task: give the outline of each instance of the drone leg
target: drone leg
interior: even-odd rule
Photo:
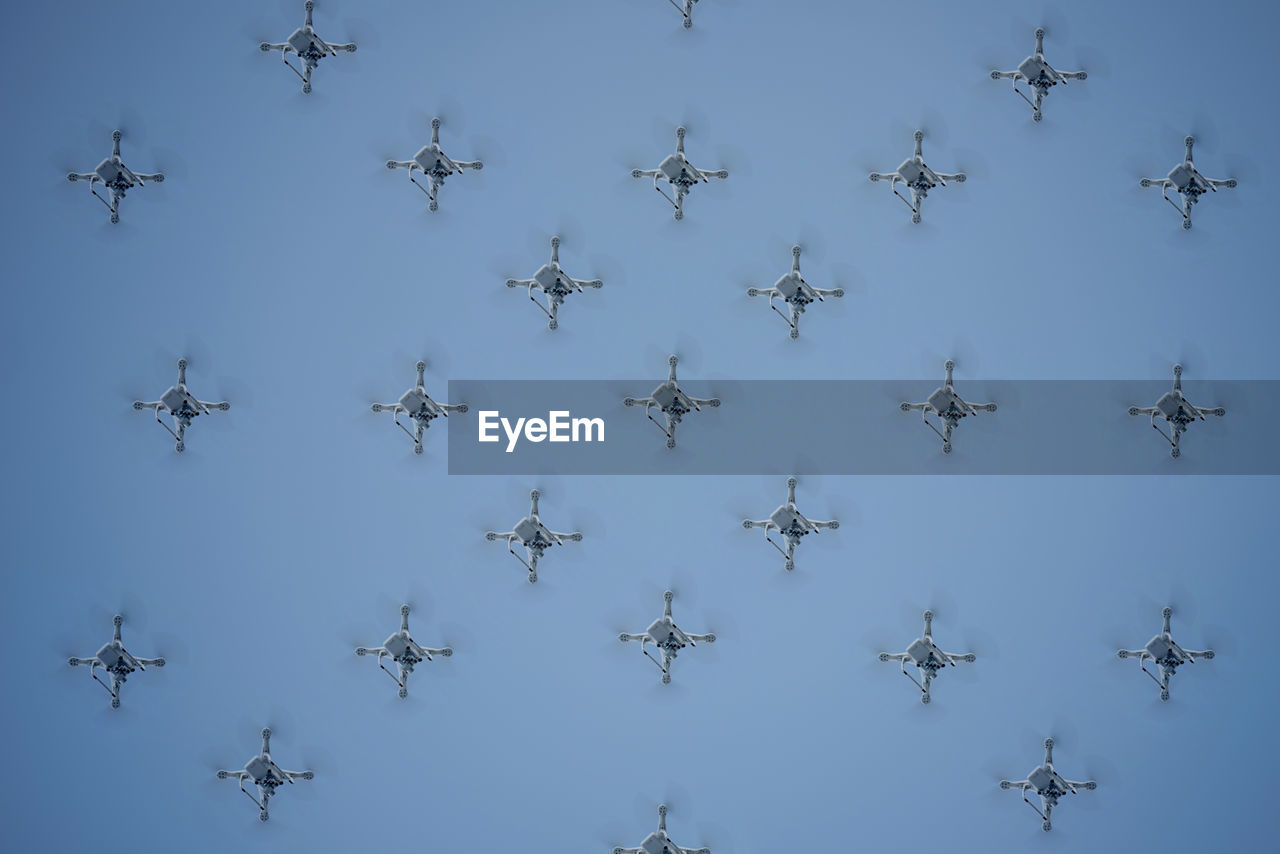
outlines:
[[[1185,222],[1190,220],[1189,206],[1181,207],[1170,199],[1167,194],[1168,185],[1162,186],[1162,195],[1166,202],[1170,204],[1183,218]]]
[[[669,440],[674,440],[673,434],[665,427],[653,417],[651,413],[650,414],[646,408],[646,416],[667,436]]]
[[[1022,790],[1022,796],[1024,801],[1047,823],[1049,820],[1048,815],[1033,804],[1027,797],[1025,786]],[[1044,805],[1048,808],[1047,804]]]
[[[786,322],[792,333],[792,337],[798,337],[798,328],[796,322],[797,318],[794,309],[792,311],[792,318],[790,319],[777,307],[771,298],[770,303],[770,307]]]
[[[895,175],[895,180],[891,183],[893,194],[901,200],[911,209],[913,213],[919,213],[916,205],[909,201],[897,191],[896,186],[897,181]]]
[[[101,679],[97,676],[96,671],[98,664],[96,659],[90,664],[92,678],[101,685],[110,694],[114,701],[118,701],[118,686],[115,688],[109,686]],[[116,683],[113,678],[113,683]]]
[[[945,444],[949,444],[950,438],[950,428],[947,428],[945,434],[941,431],[939,431],[927,417],[927,410],[922,410],[922,421],[942,439]]]
[[[404,686],[402,678],[391,672],[383,663],[383,659],[387,654],[384,650],[378,654],[378,663],[380,668],[385,672],[396,682],[399,687],[403,688]]]
[[[536,572],[536,568],[515,552],[512,547],[512,539],[507,539],[509,552],[532,573]]]
[[[240,790],[257,806],[264,815],[267,812],[266,799],[260,801],[247,791],[244,786],[244,778],[242,775],[239,780]],[[259,787],[260,793],[261,791],[261,787]]]
[[[906,670],[906,665],[907,659],[905,655],[901,661],[901,670],[904,676],[911,680],[922,692],[926,694],[928,693],[928,689]]]
[[[658,192],[665,197],[677,212],[681,212],[681,204],[674,199],[658,186],[658,180],[655,175],[654,187]]]
[[[1141,670],[1148,675],[1157,686],[1164,690],[1167,688],[1167,680],[1163,681],[1150,672],[1145,666],[1145,661],[1148,656],[1143,655],[1139,658]]]
[[[1013,91],[1017,94],[1032,107],[1033,111],[1039,112],[1038,108],[1017,86],[1017,80],[1016,76],[1013,80]]]

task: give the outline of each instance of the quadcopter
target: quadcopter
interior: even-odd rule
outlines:
[[[922,131],[918,130],[914,133],[915,146],[913,156],[902,163],[895,172],[887,173],[870,172],[869,178],[873,183],[885,179],[890,180],[893,193],[912,210],[912,222],[917,224],[921,222],[921,206],[929,191],[939,184],[945,187],[949,179],[961,183],[966,182],[966,175],[962,173],[937,173],[925,164],[922,157],[922,142],[924,135]],[[903,182],[910,191],[912,197],[910,202],[896,190],[897,182]]]
[[[1039,123],[1042,119],[1041,106],[1051,87],[1059,83],[1066,84],[1068,80],[1087,80],[1086,71],[1070,72],[1062,72],[1049,65],[1043,54],[1043,41],[1045,33],[1044,28],[1037,28],[1035,32],[1036,46],[1034,55],[1025,58],[1014,71],[991,70],[990,74],[991,80],[1011,79],[1014,92],[1024,99],[1033,109],[1033,120]],[[1034,100],[1027,97],[1016,85],[1019,80],[1025,81],[1034,91]]]
[[[305,17],[304,25],[293,32],[285,42],[281,43],[262,42],[259,46],[261,51],[268,52],[277,50],[281,52],[282,61],[302,80],[302,92],[306,94],[311,92],[311,75],[321,59],[327,56],[337,56],[338,50],[353,54],[358,47],[353,43],[329,43],[319,38],[313,27],[312,15],[315,3],[310,0],[304,3]],[[291,53],[298,55],[304,66],[304,71],[300,72],[286,58]]]
[[[921,689],[921,703],[928,705],[931,701],[930,688],[932,680],[937,676],[938,672],[948,666],[955,666],[956,662],[961,661],[971,663],[976,660],[975,654],[957,654],[944,652],[933,641],[931,633],[932,611],[927,609],[923,614],[924,624],[922,636],[909,645],[904,653],[893,654],[881,652],[878,657],[881,662],[900,661],[903,674]],[[910,660],[918,669],[923,679],[923,684],[906,671],[906,664]]]
[[[372,404],[371,409],[375,414],[385,411],[392,412],[394,422],[414,441],[414,453],[419,454],[423,453],[422,437],[425,430],[429,428],[431,421],[440,416],[448,417],[449,412],[467,413],[467,404],[454,405],[438,403],[430,398],[425,391],[424,382],[425,362],[420,360],[416,364],[417,378],[415,386],[404,393],[396,404]],[[402,413],[408,414],[413,422],[413,431],[409,430],[397,417]]]
[[[946,373],[944,386],[935,390],[924,403],[901,402],[900,407],[903,412],[921,410],[922,419],[943,441],[943,452],[949,454],[952,450],[951,440],[952,432],[962,418],[968,415],[975,415],[980,411],[995,412],[997,408],[996,403],[979,404],[968,402],[960,398],[953,388],[953,378],[954,360],[947,360],[944,365]],[[944,424],[944,430],[940,431],[927,417],[931,412]]]
[[[551,260],[539,268],[531,279],[506,279],[507,288],[527,287],[529,299],[549,317],[548,328],[554,331],[558,326],[558,311],[566,296],[575,291],[582,294],[584,286],[599,289],[604,284],[600,279],[586,280],[579,280],[568,276],[560,267],[558,253],[560,238],[554,235],[551,239]],[[543,307],[533,295],[535,287],[545,294],[547,301],[547,308]]]
[[[1201,195],[1208,191],[1217,192],[1218,187],[1233,189],[1238,185],[1236,179],[1210,179],[1200,173],[1192,161],[1193,146],[1195,141],[1193,136],[1187,136],[1184,140],[1186,152],[1184,161],[1176,166],[1162,179],[1140,178],[1139,187],[1161,186],[1163,198],[1183,216],[1183,229],[1192,228],[1191,211]],[[1176,188],[1184,203],[1181,208],[1167,196],[1167,192],[1170,187]]]
[[[742,521],[743,529],[764,528],[766,538],[785,558],[785,570],[790,571],[794,570],[794,552],[802,537],[812,532],[816,533],[825,528],[835,530],[839,528],[838,520],[824,521],[814,521],[807,518],[797,510],[795,499],[796,477],[790,477],[787,481],[788,494],[786,503],[778,507],[769,518],[757,521],[748,519]],[[786,542],[785,550],[770,537],[770,530],[777,530]]]
[[[645,170],[633,169],[631,173],[633,178],[649,177],[653,178],[654,188],[674,206],[674,218],[680,221],[683,217],[683,200],[695,184],[708,182],[712,178],[725,179],[729,176],[727,170],[700,170],[686,159],[684,151],[684,138],[687,130],[682,126],[676,129],[677,145],[675,153],[667,156],[656,169]],[[659,187],[660,179],[671,184],[675,193],[674,199]]]
[[[1042,829],[1047,832],[1051,830],[1050,814],[1061,796],[1068,793],[1078,793],[1079,787],[1091,791],[1096,789],[1097,785],[1094,781],[1070,781],[1061,776],[1053,767],[1052,754],[1054,741],[1051,737],[1044,740],[1045,754],[1044,762],[1032,771],[1026,780],[1018,781],[1001,780],[999,785],[1002,790],[1013,788],[1019,789],[1025,802],[1043,818]],[[1027,789],[1032,789],[1041,799],[1043,810],[1037,808],[1027,797]]]
[[[529,515],[518,522],[512,531],[503,533],[487,532],[485,536],[487,541],[505,540],[510,553],[528,569],[529,573],[528,579],[530,583],[537,583],[537,565],[545,550],[553,545],[563,545],[565,540],[581,542],[583,536],[580,532],[564,533],[552,531],[541,522],[538,511],[540,492],[535,489],[530,492],[531,506]],[[520,557],[512,548],[513,541],[519,541],[525,549],[529,560]]]
[[[408,696],[407,681],[415,666],[424,660],[431,661],[434,654],[449,658],[453,652],[451,648],[428,648],[420,645],[409,635],[408,618],[411,609],[407,603],[400,607],[401,622],[399,631],[387,638],[382,646],[373,648],[357,647],[354,652],[358,656],[364,656],[371,653],[376,653],[379,667],[396,681],[399,688],[399,696],[402,700]],[[387,669],[383,663],[383,657],[390,657],[398,665],[398,676]]]
[[[799,338],[799,317],[813,300],[824,301],[824,297],[831,296],[839,298],[844,296],[844,288],[820,289],[811,287],[805,280],[800,272],[801,246],[792,246],[793,261],[791,271],[778,279],[773,287],[764,289],[748,288],[747,293],[749,297],[768,296],[770,306],[789,326],[791,339]],[[789,319],[774,303],[774,298],[782,298],[790,307]]]
[[[165,179],[164,173],[135,173],[124,164],[121,157],[120,144],[123,135],[119,129],[112,132],[112,155],[100,162],[92,172],[84,173],[71,172],[66,176],[69,182],[88,180],[91,193],[107,207],[110,213],[110,221],[113,225],[119,222],[119,203],[126,196],[126,191],[133,188],[135,184],[144,186],[147,181],[162,183]],[[110,194],[110,201],[102,197],[94,188],[100,182]]]
[[[1119,659],[1126,659],[1132,656],[1137,656],[1141,668],[1159,687],[1161,701],[1169,700],[1169,682],[1179,666],[1186,663],[1192,663],[1198,658],[1212,660],[1215,655],[1213,650],[1194,651],[1184,649],[1172,639],[1170,624],[1172,609],[1166,606],[1162,611],[1163,624],[1161,633],[1153,637],[1142,650],[1118,650],[1117,654]],[[1159,666],[1161,676],[1158,680],[1144,665],[1149,658]]]
[[[152,410],[158,423],[176,439],[175,450],[181,454],[185,449],[184,432],[191,424],[192,420],[202,414],[211,414],[215,409],[219,411],[228,411],[231,403],[224,401],[218,402],[197,400],[187,389],[185,372],[187,365],[186,358],[180,358],[177,363],[178,371],[178,383],[166,391],[160,400],[152,402],[133,401],[133,409],[140,411],[146,409]],[[176,428],[176,432],[160,419],[161,410],[171,415]]]
[[[666,831],[666,822],[667,808],[665,804],[658,806],[659,823],[658,829],[647,836],[638,847],[630,848],[615,847],[612,854],[710,854],[710,848],[691,849],[682,847],[671,841]]]
[[[250,759],[241,771],[218,770],[216,775],[219,780],[233,778],[239,781],[240,789],[260,808],[259,819],[264,822],[268,820],[268,803],[277,788],[285,783],[293,784],[296,779],[312,780],[314,775],[311,770],[299,772],[282,769],[271,759],[269,746],[271,731],[268,727],[261,730],[262,740],[262,748],[260,754]],[[252,781],[258,788],[260,798],[256,798],[245,789],[244,784],[245,779]]]
[[[1181,383],[1182,366],[1176,363],[1173,367],[1174,383],[1173,389],[1165,394],[1151,407],[1130,406],[1128,412],[1130,416],[1149,415],[1151,420],[1151,426],[1171,444],[1170,455],[1176,459],[1180,456],[1180,437],[1187,429],[1188,425],[1197,419],[1206,421],[1205,414],[1223,417],[1226,413],[1225,408],[1198,407],[1191,404],[1182,394]],[[1170,423],[1171,435],[1163,430],[1155,423],[1158,416]]]
[[[482,161],[456,161],[447,156],[439,146],[439,130],[441,123],[440,118],[431,118],[432,135],[430,144],[420,149],[411,160],[404,161],[388,160],[385,167],[390,170],[404,168],[408,170],[410,181],[428,196],[430,211],[438,210],[438,191],[447,177],[455,173],[461,174],[466,169],[480,171],[483,167]],[[424,188],[414,177],[414,171],[421,171],[428,178],[429,186]]]
[[[684,415],[692,411],[701,411],[701,406],[705,404],[714,408],[720,406],[720,400],[716,398],[702,399],[689,396],[678,387],[676,376],[677,356],[671,355],[668,360],[670,369],[667,381],[656,388],[648,398],[624,398],[623,404],[629,407],[638,404],[644,404],[647,417],[657,425],[667,437],[667,448],[672,449],[676,444],[676,425],[680,423]],[[652,416],[650,409],[656,406],[665,415],[666,423],[665,427]]]
[[[120,686],[126,682],[128,675],[139,669],[145,672],[148,666],[165,667],[165,658],[139,658],[134,656],[123,647],[121,636],[122,616],[116,614],[113,618],[114,631],[112,641],[102,646],[92,658],[70,657],[67,663],[72,667],[89,665],[92,678],[108,690],[111,697],[111,708],[120,708]],[[109,686],[96,675],[97,667],[102,667],[111,680]]]
[[[673,659],[677,657],[678,651],[688,645],[696,646],[699,641],[714,643],[716,639],[715,633],[701,634],[687,634],[672,621],[672,608],[673,592],[669,590],[663,593],[665,602],[663,615],[652,623],[643,633],[620,633],[619,638],[620,642],[640,641],[643,654],[655,663],[662,672],[661,682],[666,684],[671,682],[670,665]],[[652,643],[661,651],[662,659],[661,663],[652,656],[645,647],[647,643]]]

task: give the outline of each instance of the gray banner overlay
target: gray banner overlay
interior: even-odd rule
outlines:
[[[902,412],[900,402],[924,402],[940,384],[937,380],[843,381],[835,380],[741,381],[680,376],[680,389],[690,396],[721,398],[721,406],[687,413],[676,430],[677,447],[669,450],[663,430],[646,418],[643,406],[624,407],[623,398],[649,396],[664,378],[617,381],[456,380],[448,382],[448,403],[467,403],[469,412],[447,418],[449,474],[740,475],[830,474],[835,475],[935,474],[1048,475],[1109,474],[1280,475],[1280,381],[1185,381],[1183,393],[1197,408],[1224,407],[1227,415],[1194,422],[1180,438],[1181,457],[1171,458],[1169,443],[1152,429],[1148,415],[1129,416],[1129,406],[1150,407],[1171,388],[1171,381],[956,381],[956,392],[968,402],[997,402],[998,410],[964,417],[953,432],[951,454],[943,454],[941,438],[924,424],[918,411]],[[499,441],[481,444],[477,436],[482,411],[495,411],[513,427],[519,418],[548,420],[551,411],[569,412],[569,418],[604,419],[604,441],[530,442],[523,433],[508,453],[509,437],[500,425],[490,431]],[[666,423],[656,406],[651,414]],[[1156,419],[1167,434],[1169,423]]]

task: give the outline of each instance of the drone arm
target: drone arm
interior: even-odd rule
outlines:
[[[560,532],[550,531],[551,536],[561,545],[566,538],[572,541],[579,541],[583,538],[581,532]]]
[[[690,397],[689,399],[694,403],[695,407],[699,407],[703,405],[708,405],[714,407],[718,407],[720,404],[720,398],[702,398]]]
[[[228,411],[231,405],[226,401],[207,401],[197,400],[198,405],[208,413],[212,410]]]
[[[695,634],[687,634],[682,632],[690,641],[696,644],[698,642],[714,643],[716,639],[716,635],[713,633]]]
[[[1016,90],[1016,83],[1022,76],[1020,72],[1015,69],[1011,71],[992,70],[990,74],[991,80],[1010,79],[1014,82]]]
[[[1208,183],[1211,188],[1221,187],[1230,188],[1234,188],[1237,186],[1237,182],[1235,178],[1227,179],[1217,179],[1205,178],[1206,183]]]
[[[808,520],[812,531],[817,532],[823,529],[831,529],[838,528],[839,524],[838,520],[820,521]]]
[[[635,169],[631,173],[633,178],[639,178],[643,177],[656,179],[661,173],[659,169],[649,169],[645,170]]]
[[[878,654],[878,659],[882,662],[905,662],[909,657],[907,653],[885,653],[883,652]]]
[[[946,181],[954,181],[958,183],[962,183],[966,181],[967,177],[966,173],[961,172],[959,173],[934,173],[945,186]]]
[[[464,403],[458,404],[437,403],[438,406],[444,411],[446,415],[451,412],[467,413],[468,405]]]
[[[410,177],[412,177],[412,172],[417,166],[416,162],[411,160],[405,161],[388,160],[386,163],[386,168],[391,169],[404,168],[410,170]]]
[[[873,182],[877,182],[881,180],[890,180],[894,186],[898,181],[902,180],[900,174],[895,171],[890,173],[883,173],[873,172],[869,173],[869,180]]]
[[[994,402],[985,403],[978,403],[967,401],[962,401],[965,407],[974,415],[979,411],[995,412],[997,407]]]
[[[627,397],[629,398],[624,398],[624,406],[644,405],[647,409],[652,406],[656,405],[656,401],[652,397],[634,398]]]
[[[237,771],[221,770],[217,770],[216,775],[217,779],[227,779],[242,780],[249,775],[246,772],[242,770]]]
[[[537,282],[533,279],[515,279],[511,278],[506,280],[505,285],[509,288],[526,287],[530,289],[530,295],[532,292],[532,288],[536,286]]]
[[[342,51],[350,53],[355,52],[357,47],[355,43],[330,43],[321,41],[324,46],[331,54],[336,56],[336,51]]]
[[[477,160],[473,161],[450,161],[459,171],[466,169],[471,169],[477,171],[481,170],[483,168],[483,164],[481,160]]]
[[[619,638],[620,642],[642,641],[642,646],[648,637],[646,633],[620,633]]]
[[[1144,177],[1139,180],[1139,186],[1143,188],[1152,187],[1168,188],[1173,183],[1167,178],[1159,178],[1153,179]]]
[[[613,850],[613,854],[645,854],[644,849],[639,847],[627,848],[615,847]]]
[[[583,287],[589,287],[597,289],[601,288],[603,285],[603,281],[599,279],[586,280],[584,279],[576,279],[569,277],[565,277],[575,286],[581,291]]]
[[[144,183],[147,181],[152,181],[158,183],[163,182],[165,177],[161,171],[156,173],[134,173],[134,176],[138,179],[140,183]]]
[[[291,784],[296,779],[309,780],[313,779],[313,771],[309,770],[303,771],[292,771],[284,769],[279,769],[284,776]]]
[[[164,667],[166,663],[165,657],[157,657],[155,658],[134,658],[134,660],[144,671],[147,666]]]

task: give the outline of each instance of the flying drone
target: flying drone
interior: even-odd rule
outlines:
[[[148,181],[162,183],[165,179],[164,173],[136,173],[124,164],[121,157],[120,144],[123,135],[119,129],[112,132],[112,154],[99,163],[92,172],[84,173],[70,172],[67,176],[68,181],[73,182],[88,180],[91,193],[107,207],[110,213],[110,221],[113,225],[119,222],[119,203],[125,196],[127,191],[137,185],[144,185]],[[110,202],[96,191],[95,186],[100,183],[109,192]]]
[[[393,170],[403,168],[408,170],[409,180],[428,196],[430,211],[438,210],[438,191],[447,177],[456,173],[460,174],[467,169],[479,171],[484,167],[482,161],[455,161],[445,154],[439,145],[439,130],[441,123],[440,118],[432,118],[431,123],[432,133],[430,143],[419,150],[411,160],[402,161],[390,160],[386,161],[386,169]],[[423,187],[414,176],[415,171],[421,171],[428,179],[428,187]]]
[[[720,400],[716,398],[702,399],[689,396],[678,387],[676,376],[677,356],[671,355],[668,360],[670,369],[667,381],[656,388],[648,398],[624,398],[623,404],[629,407],[638,404],[644,404],[646,416],[658,426],[667,437],[667,448],[674,448],[676,444],[676,425],[680,423],[684,415],[692,411],[701,411],[701,405],[708,405],[714,408],[720,406]],[[666,426],[657,421],[649,411],[656,406],[665,416]]]
[[[904,161],[895,172],[887,173],[871,172],[869,176],[870,181],[890,180],[892,192],[912,210],[912,222],[917,224],[921,222],[921,206],[929,191],[939,184],[945,187],[949,179],[961,184],[966,181],[966,175],[962,173],[937,173],[924,163],[922,156],[922,141],[925,134],[917,129],[914,133],[915,146],[913,156]],[[901,181],[911,192],[910,202],[896,190],[896,186]]]
[[[1138,185],[1143,188],[1161,186],[1163,198],[1183,216],[1183,229],[1192,228],[1191,211],[1203,193],[1211,191],[1216,193],[1218,187],[1233,189],[1238,185],[1236,179],[1214,179],[1208,178],[1198,171],[1192,160],[1193,147],[1195,140],[1193,136],[1187,136],[1184,140],[1186,150],[1184,162],[1178,164],[1162,179],[1141,178]],[[1183,203],[1181,208],[1167,196],[1167,192],[1170,187],[1175,188],[1181,198]]]
[[[764,528],[765,537],[784,557],[786,571],[794,571],[794,552],[802,537],[812,532],[816,533],[825,528],[835,530],[839,528],[838,520],[824,521],[812,521],[798,511],[795,500],[796,478],[791,476],[787,481],[788,493],[786,503],[778,507],[769,518],[762,520],[742,520],[743,529]],[[777,530],[787,543],[785,549],[770,537],[770,530]]]
[[[1036,28],[1035,33],[1036,45],[1034,55],[1025,58],[1014,71],[991,70],[990,74],[991,80],[1011,79],[1014,92],[1030,105],[1033,110],[1033,120],[1039,123],[1042,119],[1041,106],[1051,87],[1059,83],[1066,84],[1068,80],[1087,80],[1086,71],[1062,72],[1052,67],[1044,57],[1043,50],[1044,28]],[[1029,98],[1016,86],[1019,80],[1025,81],[1034,91],[1034,99]]]
[[[691,849],[682,847],[674,843],[667,834],[666,827],[666,817],[668,809],[665,804],[658,807],[659,822],[658,829],[647,836],[638,847],[630,848],[615,847],[612,854],[710,854],[710,848]]]
[[[1151,426],[1171,444],[1170,455],[1175,458],[1180,456],[1180,435],[1186,431],[1189,424],[1198,419],[1204,421],[1207,414],[1222,418],[1227,412],[1223,407],[1214,408],[1193,406],[1182,394],[1181,382],[1182,366],[1176,363],[1173,367],[1174,383],[1173,389],[1165,394],[1151,407],[1130,406],[1128,412],[1130,416],[1149,415],[1151,420]],[[1155,423],[1158,416],[1170,424],[1171,434],[1164,431]]]
[[[759,289],[752,287],[747,289],[748,297],[768,296],[770,306],[789,326],[791,339],[799,338],[799,318],[809,304],[816,300],[823,301],[825,296],[844,297],[844,288],[826,289],[814,288],[808,284],[800,272],[801,246],[792,246],[793,261],[791,271],[778,279],[772,288]],[[781,298],[790,308],[790,317],[784,314],[774,303],[775,298]]]
[[[1020,791],[1025,802],[1043,818],[1042,829],[1047,832],[1051,830],[1050,816],[1060,797],[1068,793],[1078,793],[1078,789],[1095,790],[1098,785],[1093,781],[1082,782],[1066,780],[1054,769],[1052,755],[1054,742],[1052,738],[1044,739],[1045,755],[1043,763],[1032,770],[1027,779],[1020,781],[1001,780],[999,785],[1002,790],[1016,789]],[[1028,788],[1040,796],[1043,809],[1037,808],[1027,797]]]
[[[1213,650],[1196,651],[1183,649],[1171,636],[1171,623],[1172,608],[1166,607],[1162,611],[1163,624],[1161,633],[1153,637],[1142,650],[1117,650],[1118,659],[1126,659],[1132,656],[1137,657],[1141,669],[1156,683],[1160,690],[1160,699],[1166,702],[1169,698],[1169,681],[1180,665],[1192,662],[1199,658],[1211,660],[1216,656]],[[1161,674],[1159,680],[1144,666],[1147,659],[1152,660],[1159,668]]]
[[[176,439],[175,450],[180,453],[185,450],[185,431],[191,424],[192,420],[202,414],[211,414],[215,409],[219,411],[228,411],[231,403],[224,401],[218,402],[197,400],[186,388],[186,373],[187,362],[185,358],[180,358],[177,363],[178,371],[178,383],[166,391],[160,400],[152,402],[134,401],[133,408],[139,411],[147,409],[152,410],[158,423]],[[177,432],[160,419],[161,410],[171,415]]]
[[[698,642],[715,643],[716,637],[715,633],[701,634],[687,634],[674,623],[672,616],[673,591],[664,591],[664,608],[663,615],[652,623],[643,633],[620,633],[619,638],[620,642],[640,641],[642,653],[657,665],[662,672],[661,680],[665,685],[671,681],[670,666],[673,659],[677,657],[678,651],[688,645],[696,646]],[[661,663],[649,653],[645,647],[652,642],[661,653]]]
[[[922,636],[914,641],[903,653],[892,654],[881,652],[878,657],[881,662],[898,661],[901,665],[902,673],[921,689],[921,702],[928,705],[931,701],[930,688],[932,681],[943,668],[954,665],[960,661],[971,663],[976,660],[975,654],[959,654],[943,652],[933,641],[931,633],[932,611],[927,610],[923,613],[924,625]],[[916,666],[923,680],[919,681],[905,670],[908,660]]]
[[[548,329],[555,330],[558,326],[558,311],[566,296],[575,291],[582,294],[584,287],[599,289],[604,284],[600,279],[582,280],[571,278],[560,268],[558,252],[561,240],[557,235],[551,238],[551,260],[539,268],[531,279],[506,279],[507,288],[527,287],[529,299],[548,316]],[[546,295],[547,307],[543,307],[533,295],[535,287]]]
[[[314,775],[311,770],[298,772],[283,769],[274,762],[270,755],[270,746],[271,729],[265,728],[261,731],[262,739],[262,748],[260,754],[251,758],[241,771],[218,770],[216,774],[218,779],[237,779],[241,789],[260,809],[259,818],[264,822],[268,820],[268,803],[278,787],[286,783],[293,784],[297,779],[312,780]],[[259,798],[255,797],[245,789],[244,782],[246,778],[255,784],[259,792]]]
[[[408,696],[407,681],[415,666],[424,660],[431,661],[434,654],[449,658],[453,653],[452,648],[426,648],[414,641],[409,632],[408,617],[411,609],[407,603],[400,607],[401,621],[399,631],[388,637],[382,646],[373,648],[357,647],[354,652],[358,656],[376,653],[379,667],[397,683],[399,689],[398,694],[402,700]],[[389,657],[397,664],[398,674],[393,674],[383,663],[383,657]]]
[[[285,42],[279,43],[262,42],[259,46],[262,52],[280,51],[282,60],[302,81],[302,93],[311,93],[311,76],[321,59],[327,56],[337,56],[338,51],[354,53],[358,47],[353,43],[329,43],[319,38],[313,27],[312,15],[315,3],[311,0],[304,2],[305,18],[303,26],[293,32]],[[286,58],[291,53],[298,55],[305,69],[300,72]]]
[[[414,453],[419,454],[423,453],[422,437],[425,430],[429,428],[431,421],[440,416],[448,417],[449,412],[467,413],[467,404],[458,404],[454,405],[437,403],[425,391],[424,382],[425,362],[420,360],[416,364],[417,378],[415,386],[404,393],[395,404],[372,403],[371,410],[375,413],[390,411],[393,415],[393,421],[414,441]],[[413,424],[412,431],[397,419],[400,413],[409,414]]]
[[[112,640],[103,645],[92,658],[70,657],[67,662],[71,667],[89,666],[92,678],[104,687],[111,694],[111,708],[120,708],[120,688],[126,681],[128,676],[136,670],[146,671],[148,666],[165,667],[165,658],[139,658],[134,656],[125,649],[122,643],[121,630],[123,619],[121,615],[114,615],[113,620],[114,630]],[[108,676],[111,682],[110,686],[97,676],[96,671],[100,666]]]
[[[980,411],[995,412],[997,408],[996,402],[981,404],[968,402],[959,397],[953,387],[954,360],[947,360],[944,364],[946,374],[944,386],[935,390],[924,403],[901,402],[900,407],[903,412],[921,410],[922,419],[943,441],[942,451],[948,454],[952,452],[951,437],[954,429],[962,418],[968,415],[975,415]],[[927,417],[931,412],[942,422],[944,429],[940,431]]]
[[[675,153],[667,156],[656,169],[633,169],[631,173],[633,178],[649,177],[653,179],[654,189],[664,196],[674,207],[674,218],[680,221],[683,217],[683,199],[697,183],[708,183],[710,178],[725,179],[729,176],[727,170],[704,170],[696,168],[685,156],[684,147],[685,128],[681,126],[676,129],[677,144]],[[675,194],[674,199],[659,187],[659,180],[665,181],[671,185]]]
[[[537,565],[545,550],[553,545],[563,545],[565,541],[581,542],[583,536],[580,532],[564,533],[552,531],[541,522],[538,510],[540,491],[535,489],[530,492],[531,506],[528,516],[520,520],[512,531],[503,533],[487,532],[485,536],[488,541],[505,540],[510,553],[525,566],[529,573],[528,579],[531,584],[537,582]],[[521,558],[512,548],[513,541],[518,541],[525,548],[528,559]]]

